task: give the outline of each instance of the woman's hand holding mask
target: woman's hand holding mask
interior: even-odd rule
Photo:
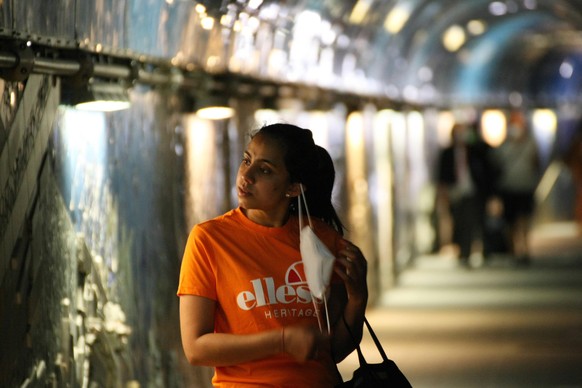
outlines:
[[[359,248],[347,240],[343,240],[344,245],[339,251],[339,256],[336,260],[335,271],[344,282],[348,297],[348,303],[353,302],[361,302],[366,303],[368,298],[367,281],[367,262]]]

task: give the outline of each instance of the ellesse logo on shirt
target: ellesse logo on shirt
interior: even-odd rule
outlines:
[[[285,280],[285,284],[281,285],[276,285],[272,277],[267,277],[251,280],[252,290],[242,291],[237,296],[237,305],[243,310],[250,310],[257,307],[280,304],[284,305],[292,303],[301,303],[305,304],[312,303],[312,298],[307,284],[303,277],[303,263],[299,261],[291,265],[286,272]]]

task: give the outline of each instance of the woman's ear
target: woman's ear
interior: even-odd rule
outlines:
[[[299,182],[295,183],[292,183],[286,193],[290,197],[297,197],[300,195],[301,191],[301,183],[297,183]],[[306,187],[304,185],[303,190],[306,191]]]

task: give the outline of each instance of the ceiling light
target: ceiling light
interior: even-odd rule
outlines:
[[[384,22],[384,26],[385,30],[392,34],[397,34],[404,26],[407,22],[410,16],[411,12],[409,6],[405,5],[396,5],[387,15]]]
[[[371,0],[358,0],[353,9],[350,15],[349,20],[350,23],[358,25],[362,24],[369,11],[371,4]]]
[[[250,0],[248,4],[248,6],[250,9],[254,9],[254,10],[258,9],[263,2],[263,0]]]
[[[483,34],[486,30],[487,28],[485,22],[481,20],[472,20],[467,23],[467,29],[471,34],[475,36]]]
[[[130,105],[129,97],[126,89],[122,84],[113,82],[95,82],[79,87],[64,85],[61,96],[62,104],[71,105],[79,110],[108,112],[128,109]]]
[[[214,18],[213,18],[209,16],[206,16],[202,18],[200,22],[201,26],[204,30],[212,30],[214,26],[214,22],[215,22]]]
[[[444,46],[448,51],[453,52],[458,51],[460,47],[462,47],[466,40],[466,36],[463,28],[457,25],[452,25],[444,32],[442,38],[442,42]]]
[[[560,65],[559,72],[562,78],[567,79],[571,79],[574,72],[574,68],[573,64],[569,61],[566,60]]]
[[[497,16],[502,16],[508,13],[508,5],[500,1],[495,1],[491,3],[489,5],[489,11],[492,15]]]
[[[234,109],[228,105],[228,98],[218,95],[207,95],[197,98],[195,106],[196,114],[199,118],[211,120],[219,120],[228,119],[234,116]]]

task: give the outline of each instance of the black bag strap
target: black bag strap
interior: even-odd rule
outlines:
[[[366,317],[364,317],[364,322],[378,350],[382,358],[386,362],[390,361],[389,360],[378,338],[372,328]],[[352,332],[347,323],[344,316],[342,314],[342,319],[347,330],[356,348],[360,365],[368,365],[362,352],[359,343],[355,339]]]
[[[364,316],[364,321],[373,340],[376,346],[384,361],[388,361],[388,358],[377,336],[376,335],[367,319]]]
[[[387,386],[405,388],[412,388],[411,384],[395,363],[388,358],[378,338],[365,316],[364,321],[377,348],[383,359],[382,364],[368,364],[364,357],[359,344],[356,341],[344,317],[342,316],[343,321],[350,336],[356,347],[360,366],[354,373],[354,379],[337,386],[340,387],[353,387],[356,382],[358,387],[383,387]],[[359,371],[358,379],[355,378]]]

